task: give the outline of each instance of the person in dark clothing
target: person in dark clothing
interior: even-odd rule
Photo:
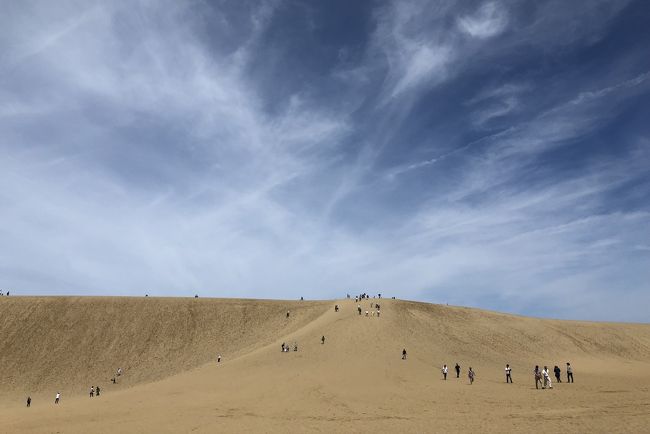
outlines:
[[[96,396],[99,397],[100,395],[100,387],[98,386],[96,386]]]
[[[407,353],[406,349],[403,349],[402,354],[402,358],[404,361],[407,357]]]
[[[324,344],[325,342],[325,336],[323,335],[321,339],[321,343]]]
[[[31,406],[31,398],[29,395],[26,402],[26,406],[29,407]]]
[[[455,369],[457,376],[457,378],[459,378],[461,369],[460,365],[457,363],[456,362]]]
[[[571,366],[569,362],[566,363],[567,367],[566,369],[567,377],[567,383],[573,383],[573,371]]]
[[[508,383],[512,383],[512,381],[511,372],[512,368],[510,368],[509,364],[506,364],[505,372],[506,376],[506,382]]]
[[[554,368],[554,371],[557,382],[560,383],[561,381],[561,376],[560,378],[561,372],[560,368],[556,365]]]
[[[542,380],[542,374],[540,370],[538,365],[536,365],[534,369],[534,374],[536,389],[540,388],[537,386],[542,385],[543,388],[543,386],[544,384]]]

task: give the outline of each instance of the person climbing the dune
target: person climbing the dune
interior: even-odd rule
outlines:
[[[407,358],[407,353],[406,349],[403,349],[402,354],[402,360],[406,360]]]
[[[323,335],[321,339],[321,343],[324,344],[325,342],[325,336]]]
[[[567,383],[573,383],[573,370],[569,362],[567,362],[566,365],[567,365],[566,369],[567,379]]]
[[[456,362],[455,369],[457,376],[457,378],[459,378],[461,369],[460,365],[457,363]]]
[[[470,385],[472,385],[475,378],[475,373],[472,368],[473,367],[469,367],[468,373],[468,377],[469,379]]]
[[[533,372],[534,373],[535,383],[536,389],[538,389],[540,385],[543,387],[542,374],[540,370],[538,365],[536,365]]]

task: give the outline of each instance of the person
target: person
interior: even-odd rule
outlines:
[[[112,383],[115,384],[116,384],[116,379],[114,376],[111,380]]]
[[[446,364],[444,364],[442,369],[442,373],[445,381],[447,378],[448,368]]]
[[[403,349],[402,354],[402,358],[404,361],[407,357],[407,353],[406,349]]]
[[[289,318],[290,316],[290,311],[287,311],[286,316],[286,318]]]
[[[460,365],[457,363],[456,362],[455,369],[457,376],[457,378],[459,378],[461,369]]]
[[[381,293],[379,293],[378,296],[379,299],[381,299]]]
[[[121,376],[122,372],[122,368],[120,366],[117,371],[117,375],[118,377]]]
[[[369,312],[367,309],[365,312],[365,316],[368,317],[369,316]]]
[[[512,369],[510,368],[509,364],[506,364],[505,370],[506,378],[506,382],[508,383],[512,383],[511,372]]]
[[[303,301],[304,301],[304,298],[301,296],[300,300]]]
[[[337,303],[335,306],[335,312],[338,312],[339,311],[339,307]]]
[[[380,310],[377,310],[377,317],[381,316],[380,315]]]
[[[98,386],[96,386],[96,396],[99,397],[100,395],[100,387]]]
[[[294,352],[297,352],[298,350],[298,348],[297,343],[294,343]]]
[[[472,369],[472,367],[469,367],[468,373],[468,377],[470,382],[470,385],[473,384],[474,379],[475,377],[475,373]]]
[[[534,374],[536,389],[540,388],[537,386],[542,385],[543,388],[542,375],[538,365],[536,365],[534,369]]]
[[[27,397],[26,406],[29,407],[31,406],[31,397],[29,396]]]
[[[321,343],[324,344],[325,342],[325,336],[323,335],[321,339]]]
[[[61,396],[59,392],[57,392],[55,398],[55,404],[59,404],[60,399],[60,395]]]
[[[542,389],[546,389],[546,387],[547,387],[552,390],[552,386],[551,379],[549,373],[548,367],[544,365],[544,369],[542,371],[543,381],[543,385]]]
[[[567,367],[566,369],[567,377],[567,383],[571,382],[572,384],[573,382],[573,371],[571,366],[569,362],[566,363]]]
[[[561,381],[561,370],[556,364],[554,368],[554,372],[557,382],[560,383]]]
[[[359,304],[358,306],[358,314],[361,315],[362,310]]]
[[[221,360],[221,356],[219,353],[217,357],[217,361],[219,364]]]
[[[283,342],[281,346],[281,351],[284,352],[285,350],[285,343]]]
[[[198,298],[198,294],[195,294],[194,298]]]
[[[91,386],[89,393],[90,398],[94,397],[94,395],[95,391],[94,386]]]

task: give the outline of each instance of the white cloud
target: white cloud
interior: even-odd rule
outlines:
[[[484,4],[472,15],[460,17],[458,20],[458,26],[462,31],[475,38],[485,39],[495,36],[503,32],[508,23],[508,15],[501,5],[496,2],[489,2]]]

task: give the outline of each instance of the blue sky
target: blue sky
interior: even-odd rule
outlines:
[[[473,306],[535,316],[601,320],[650,321],[650,31],[650,5],[643,1],[496,1],[415,1],[227,2],[223,1],[3,2],[0,26],[0,288],[19,294],[191,295],[268,298],[332,298],[363,291],[425,301]]]

